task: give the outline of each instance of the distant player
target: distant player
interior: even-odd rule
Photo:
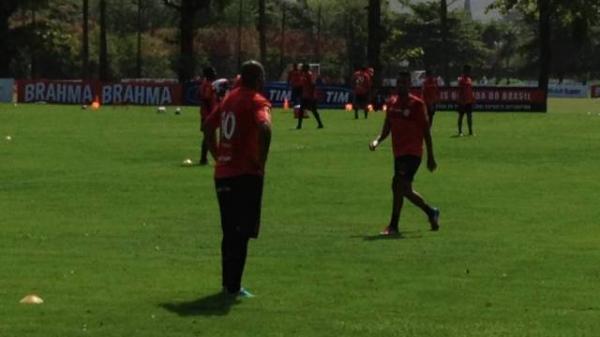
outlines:
[[[439,100],[439,91],[438,80],[436,76],[434,76],[431,70],[427,69],[425,74],[426,76],[423,82],[422,87],[422,98],[426,105],[427,109],[430,127],[432,126],[435,113],[436,113],[436,105]]]
[[[226,78],[221,78],[214,81],[213,81],[212,85],[215,91],[217,98],[219,102],[223,99],[228,92],[230,88],[229,89],[230,84],[230,80]]]
[[[252,297],[251,293],[240,287],[246,259],[249,239],[258,237],[260,221],[264,174],[271,136],[271,127],[270,102],[261,94],[265,78],[264,70],[261,64],[255,61],[249,61],[242,64],[240,87],[233,89],[207,119],[204,128],[211,155],[216,159],[215,173],[215,183],[220,210],[223,235],[221,248],[222,260],[222,284],[224,292],[233,296]],[[216,129],[220,129],[220,139],[216,141]]]
[[[361,109],[364,111],[365,120],[368,116],[368,106],[370,103],[370,95],[372,83],[372,78],[367,68],[362,68],[356,67],[352,79],[353,95],[354,97],[353,106],[355,114],[355,119],[358,119],[358,110]]]
[[[392,184],[393,198],[393,203],[391,219],[389,225],[382,231],[381,235],[394,235],[399,234],[399,221],[404,197],[423,210],[427,216],[432,230],[436,232],[439,228],[439,219],[440,211],[426,203],[422,196],[413,189],[412,184],[415,175],[420,165],[423,152],[423,140],[427,148],[427,167],[432,172],[438,167],[434,158],[432,140],[427,115],[426,107],[423,101],[417,97],[410,94],[411,78],[409,72],[400,72],[398,79],[397,94],[390,97],[386,103],[387,107],[386,116],[380,135],[368,145],[373,152],[391,132],[392,138],[393,153],[395,158],[394,165],[394,175]]]
[[[463,67],[463,73],[458,79],[458,84],[459,88],[458,95],[458,135],[463,137],[462,126],[463,118],[466,113],[467,117],[467,122],[470,136],[474,135],[473,134],[472,121],[472,116],[473,106],[475,102],[475,97],[473,91],[473,87],[471,75],[471,68],[468,64]]]
[[[207,67],[203,69],[203,79],[201,83],[199,92],[200,106],[200,129],[202,129],[204,122],[208,116],[216,106],[218,102],[218,98],[212,82],[216,80],[216,70],[212,67]],[[205,137],[203,136],[201,147],[199,165],[208,165],[208,160],[207,156],[208,150]]]
[[[315,80],[312,73],[309,69],[309,65],[305,63],[302,67],[303,82],[302,97],[300,111],[298,115],[298,120],[296,129],[301,129],[302,127],[303,117],[306,110],[310,110],[315,118],[318,124],[318,128],[320,129],[324,127],[319,114],[317,105],[316,87]]]
[[[288,84],[291,88],[292,92],[291,93],[291,100],[294,106],[299,105],[302,95],[303,79],[303,75],[298,63],[294,63],[292,70],[289,71],[287,80]]]

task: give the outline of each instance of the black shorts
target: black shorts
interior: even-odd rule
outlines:
[[[468,114],[472,113],[473,109],[473,104],[463,104],[458,106],[458,112],[461,114],[467,113]]]
[[[221,217],[221,224],[224,234],[232,233],[239,234],[252,238],[257,238],[259,233],[260,225],[263,184],[264,178],[261,176],[249,175],[215,179],[215,184]]]
[[[302,87],[292,87],[291,96],[291,100],[293,104],[299,104],[302,96]]]
[[[412,182],[414,179],[414,177],[417,172],[421,162],[421,157],[416,156],[412,155],[401,155],[403,156],[396,157],[394,163],[394,177],[405,181]]]
[[[301,110],[306,110],[315,111],[317,107],[317,100],[315,99],[306,98],[302,98],[301,105]]]
[[[365,108],[368,106],[369,102],[369,95],[367,94],[360,95],[356,94],[354,96],[354,107],[357,108]]]

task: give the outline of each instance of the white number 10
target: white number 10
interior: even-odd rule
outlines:
[[[222,120],[221,127],[222,133],[225,139],[230,140],[232,137],[235,131],[236,123],[235,115],[231,112],[227,112],[222,116]]]

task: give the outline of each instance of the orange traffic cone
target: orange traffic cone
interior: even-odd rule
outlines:
[[[289,103],[288,99],[284,99],[283,105],[283,109],[286,110],[290,109],[289,108]]]

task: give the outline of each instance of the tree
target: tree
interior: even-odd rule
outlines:
[[[9,18],[18,10],[24,8],[34,8],[42,5],[47,2],[44,0],[4,0],[0,2],[0,41],[3,41],[0,44],[0,77],[10,77],[10,64],[17,52],[15,46],[16,42],[13,38],[13,32],[9,26]]]
[[[264,65],[266,64],[267,56],[267,52],[266,29],[266,7],[265,0],[258,0],[258,11],[257,28],[259,35],[260,57],[260,62]]]
[[[196,15],[200,10],[207,10],[210,6],[210,0],[180,0],[179,4],[173,0],[163,0],[165,5],[177,11],[180,17],[179,35],[180,43],[180,53],[178,65],[178,77],[180,82],[182,83],[192,78],[196,71],[195,66],[196,68],[194,53],[194,39],[195,27],[194,23]]]
[[[382,40],[383,40],[381,22],[381,0],[369,0],[368,13],[368,38],[367,57],[370,66],[374,68],[375,72],[374,84],[377,88],[381,83],[381,61],[380,57]]]
[[[467,19],[460,11],[449,11],[447,21],[449,27],[446,38],[446,47],[442,48],[441,20],[439,14],[439,5],[436,1],[428,3],[415,3],[410,5],[411,12],[400,15],[392,21],[388,39],[384,45],[385,55],[389,55],[385,62],[391,62],[390,67],[404,61],[408,61],[412,67],[431,68],[442,72],[444,80],[449,83],[453,75],[458,75],[462,65],[468,60],[477,70],[485,67],[492,52],[482,41],[483,28],[481,23]],[[448,67],[448,74],[444,74],[444,68]]]
[[[142,75],[142,31],[143,27],[142,16],[142,0],[137,0],[137,44],[136,67],[136,77],[141,79]]]
[[[89,0],[83,0],[82,13],[83,18],[82,27],[83,36],[82,37],[82,69],[81,76],[85,79],[89,79],[90,75],[89,50],[89,27],[88,23],[89,11]]]
[[[448,43],[448,16],[447,18],[448,5],[446,0],[440,0],[440,26],[441,44],[440,46],[442,50],[446,50]],[[443,78],[447,81],[449,81],[450,77],[449,69],[448,60],[446,56],[446,53],[442,53],[442,72]]]
[[[576,32],[573,37],[575,42],[574,48],[581,48],[587,39],[590,26],[599,22],[600,18],[600,3],[596,0],[573,0],[569,1],[549,0],[496,0],[489,9],[499,9],[504,15],[512,11],[517,11],[526,18],[535,20],[537,24],[537,37],[535,41],[538,51],[537,59],[538,69],[538,87],[547,93],[549,77],[553,70],[553,55],[557,52],[552,48],[556,43],[552,40],[566,28]],[[555,31],[552,27],[560,27]],[[573,53],[574,49],[568,52]],[[559,61],[563,63],[564,59]]]
[[[99,78],[101,81],[105,81],[109,80],[109,66],[108,53],[106,25],[106,0],[100,0],[99,4],[100,12],[100,28],[99,67]]]

